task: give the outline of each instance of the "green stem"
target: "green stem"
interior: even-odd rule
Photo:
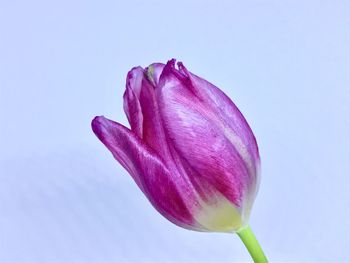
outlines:
[[[240,237],[249,252],[255,263],[267,263],[268,261],[263,251],[256,238],[249,225],[237,231],[238,236]]]

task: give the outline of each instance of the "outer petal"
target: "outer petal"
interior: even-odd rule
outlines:
[[[233,144],[237,145],[241,149],[240,152],[248,167],[251,179],[247,195],[245,199],[246,208],[244,212],[248,214],[257,193],[260,181],[260,160],[259,151],[256,139],[247,121],[237,107],[227,95],[214,85],[203,79],[188,71],[180,61],[178,64],[180,72],[184,75],[188,85],[190,86],[192,91],[201,101],[203,105],[215,114],[225,128],[227,136]]]
[[[253,164],[252,166],[253,172],[257,173],[260,165],[260,160],[257,143],[254,135],[249,125],[242,114],[230,98],[214,85],[203,79],[189,72],[181,62],[178,62],[179,70],[186,78],[189,83],[188,84],[196,97],[201,100],[201,103],[218,117],[223,124],[229,128],[231,132],[238,136],[241,140],[243,145],[247,148],[248,153],[252,159]]]
[[[254,165],[251,160],[247,160],[250,156],[244,144],[237,135],[233,134],[228,127],[224,125],[220,118],[204,103],[202,98],[198,96],[188,77],[182,72],[177,71],[174,67],[174,61],[170,61],[167,65],[162,74],[159,86],[158,97],[161,115],[166,134],[172,141],[174,147],[179,154],[197,173],[201,177],[197,180],[199,184],[203,183],[212,187],[233,203],[239,208],[246,209],[250,204],[245,205],[247,193],[253,188],[255,189],[255,170],[250,169],[249,165]],[[244,210],[242,214],[246,214]]]
[[[140,137],[142,137],[143,131],[143,116],[139,99],[142,87],[143,75],[143,69],[140,67],[136,67],[129,71],[126,80],[126,89],[124,95],[124,110],[126,114],[132,130],[134,132]]]
[[[128,129],[120,124],[107,119],[101,116],[95,118],[92,122],[92,127],[94,132],[97,136],[106,146],[111,152],[115,158],[129,173],[157,210],[172,222],[180,226],[190,229],[198,230],[200,227],[196,223],[192,216],[190,211],[198,205],[193,192],[190,188],[190,185],[179,178],[172,172],[171,175],[168,169],[153,150],[142,142],[140,138],[134,134]]]
[[[156,63],[148,67],[148,71],[143,69],[140,67],[133,68],[128,74],[126,82],[126,90],[124,94],[124,109],[128,118],[132,131],[136,133],[141,138],[153,149],[158,152],[160,156],[167,158],[168,153],[163,144],[166,144],[164,136],[162,136],[163,132],[159,117],[159,112],[155,94],[155,90],[152,82],[157,84],[162,68],[163,70],[164,64]]]

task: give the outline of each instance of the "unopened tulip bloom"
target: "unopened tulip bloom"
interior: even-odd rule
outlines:
[[[256,140],[245,118],[231,100],[220,90],[212,84],[188,71],[181,62],[176,69],[174,58],[166,64],[155,63],[146,68],[135,67],[127,75],[124,99],[124,110],[130,123],[131,129],[101,116],[92,120],[92,128],[95,134],[111,152],[116,160],[125,168],[155,208],[165,217],[178,226],[197,231],[220,232],[237,232],[247,246],[256,261],[261,262],[266,260],[248,225],[249,215],[258,189],[260,161]]]

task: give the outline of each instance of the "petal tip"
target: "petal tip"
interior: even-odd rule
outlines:
[[[163,71],[168,71],[166,70],[171,71],[176,70],[175,67],[176,63],[176,59],[174,58],[171,59],[166,62],[168,63],[166,63]]]
[[[99,137],[100,132],[101,130],[102,122],[103,122],[105,118],[102,114],[101,116],[95,116],[91,122],[91,126],[94,133]]]
[[[186,79],[188,76],[187,71],[182,62],[180,62],[176,63],[176,59],[175,58],[171,58],[166,64],[163,70],[162,75],[162,76],[167,77],[172,75],[174,76],[178,79],[182,81]],[[178,67],[177,69],[175,66],[176,64]]]
[[[170,64],[168,65],[175,66],[176,60],[175,58],[171,58],[171,59],[167,61],[167,65]]]
[[[186,77],[189,77],[189,73],[187,69],[181,61],[177,62],[177,65],[180,72],[182,74]]]

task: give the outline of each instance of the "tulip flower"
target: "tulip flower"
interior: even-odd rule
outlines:
[[[145,68],[135,67],[127,75],[124,97],[124,109],[131,127],[130,129],[118,123],[101,116],[95,117],[91,124],[95,134],[110,151],[114,157],[127,171],[154,207],[166,218],[173,223],[184,228],[197,231],[238,233],[256,262],[268,262],[265,257],[248,224],[250,213],[259,185],[259,177],[260,161],[257,143],[253,133],[244,117],[232,101],[219,89],[212,84],[188,71],[182,63],[176,65],[174,58],[166,64],[155,63]]]

